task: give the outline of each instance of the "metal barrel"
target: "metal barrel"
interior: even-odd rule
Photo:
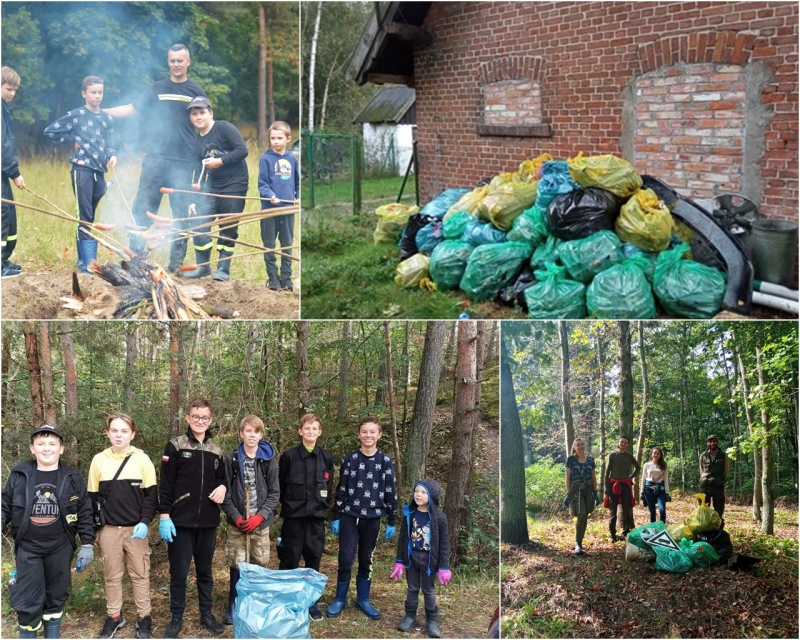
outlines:
[[[759,219],[751,222],[752,229],[748,239],[749,248],[751,249],[755,271],[755,277],[760,280],[793,288],[794,268],[798,247],[798,224],[788,221]]]

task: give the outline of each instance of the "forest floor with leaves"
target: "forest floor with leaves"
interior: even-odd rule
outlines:
[[[111,319],[121,300],[115,291],[115,287],[97,276],[82,273],[79,277],[81,289],[86,299],[84,308],[80,313],[63,309],[62,296],[72,297],[72,269],[61,269],[56,271],[24,272],[18,277],[2,280],[2,319]],[[233,279],[227,282],[214,281],[209,277],[194,281],[176,279],[179,285],[189,284],[200,285],[207,294],[199,302],[204,305],[237,312],[237,319],[295,319],[299,317],[299,278],[295,277],[294,293],[286,291],[272,291],[266,285],[266,278],[260,283],[237,279],[234,272]]]
[[[574,556],[574,525],[566,513],[529,520],[530,544],[523,547],[503,544],[501,552],[501,576],[502,636],[512,638],[798,638],[798,513],[796,505],[775,508],[774,537],[762,534],[759,523],[752,522],[752,506],[726,504],[725,528],[730,534],[734,552],[763,559],[750,573],[732,571],[723,566],[696,568],[685,574],[657,572],[652,562],[624,562],[625,542],[611,543],[607,525],[608,511],[601,506],[591,515],[584,542],[585,556]],[[691,494],[678,498],[667,504],[667,525],[681,522],[697,505]],[[637,526],[649,521],[647,510],[638,505],[633,513]]]

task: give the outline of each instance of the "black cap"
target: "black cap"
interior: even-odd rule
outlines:
[[[63,436],[56,427],[46,424],[44,424],[34,429],[31,433],[31,442],[33,442],[34,436],[41,433],[50,433],[56,435],[63,443]]]
[[[187,109],[198,108],[207,108],[212,109],[211,104],[207,98],[203,96],[197,96],[192,99]]]
[[[717,436],[712,434],[707,437],[707,442],[713,440],[719,440]]]

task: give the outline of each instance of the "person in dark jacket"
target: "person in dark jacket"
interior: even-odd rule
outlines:
[[[438,638],[442,636],[437,622],[438,610],[435,592],[436,576],[442,585],[447,585],[452,576],[449,566],[449,534],[447,517],[439,508],[441,489],[437,480],[425,478],[416,483],[411,500],[404,506],[397,548],[397,557],[391,579],[398,580],[406,569],[407,593],[405,605],[405,616],[396,627],[401,631],[410,632],[417,624],[416,616],[420,587],[423,592],[426,617],[426,631],[430,637]]]
[[[210,404],[204,399],[198,398],[190,402],[186,418],[189,428],[185,434],[169,440],[162,458],[160,490],[159,494],[160,510],[159,535],[167,543],[170,568],[170,600],[171,620],[164,634],[164,638],[177,638],[182,625],[185,606],[187,578],[191,560],[194,558],[201,625],[213,633],[220,634],[225,630],[212,614],[213,573],[212,564],[220,518],[220,507],[227,493],[227,489],[222,452],[219,446],[210,440],[208,433],[212,418]]]
[[[19,171],[19,157],[15,143],[13,128],[8,103],[13,100],[21,82],[19,74],[9,67],[3,66],[1,71],[2,123],[2,199],[13,200],[13,193],[10,184],[12,180],[18,189],[25,189],[25,182]],[[2,203],[2,278],[19,276],[21,270],[21,266],[9,260],[15,248],[17,240],[17,218],[15,204]]]
[[[275,460],[275,449],[267,442],[262,440],[264,425],[261,419],[251,414],[242,419],[239,433],[242,441],[237,448],[226,457],[224,467],[229,490],[222,504],[228,522],[226,552],[230,574],[230,582],[228,608],[224,618],[225,624],[233,624],[233,604],[237,594],[236,585],[239,579],[239,562],[251,562],[266,568],[269,561],[270,550],[269,527],[275,519],[275,512],[280,496],[277,464]],[[250,553],[249,558],[246,552],[248,540]]]
[[[62,433],[55,427],[46,424],[32,430],[30,450],[35,459],[14,467],[2,492],[2,520],[0,529],[4,532],[10,526],[14,542],[17,578],[17,584],[10,588],[11,605],[17,612],[20,638],[36,638],[39,629],[44,627],[44,638],[59,638],[64,605],[69,596],[71,559],[77,547],[75,536],[79,535],[81,542],[77,566],[79,572],[92,561],[95,532],[91,505],[85,482],[80,473],[60,460],[64,450]]]
[[[700,476],[699,491],[707,496],[709,504],[713,504],[713,508],[722,518],[724,513],[725,499],[725,483],[729,470],[729,461],[727,455],[718,446],[719,442],[717,435],[709,435],[707,439],[707,450],[699,457]]]
[[[288,570],[298,568],[302,556],[306,567],[319,571],[325,540],[325,523],[331,506],[333,482],[333,457],[317,445],[321,432],[321,422],[317,415],[309,413],[301,417],[298,432],[302,440],[301,444],[283,453],[280,458],[279,472],[282,518],[281,542],[278,547],[279,569]],[[316,602],[309,609],[309,618],[316,621],[323,619]]]

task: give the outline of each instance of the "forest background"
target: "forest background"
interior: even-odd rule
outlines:
[[[382,419],[383,436],[378,446],[397,462],[401,500],[408,500],[414,481],[432,476],[443,484],[441,506],[450,518],[453,580],[448,588],[438,588],[444,637],[478,637],[484,635],[498,598],[499,391],[498,328],[494,322],[344,322],[187,323],[133,322],[2,323],[2,482],[14,465],[31,457],[28,449],[30,428],[45,422],[58,425],[65,435],[65,459],[86,474],[93,455],[108,446],[104,417],[118,411],[130,412],[139,426],[134,444],[148,453],[159,470],[159,458],[170,436],[184,432],[187,401],[201,395],[211,402],[214,419],[213,436],[226,453],[238,443],[238,423],[248,412],[261,416],[266,426],[264,438],[282,452],[298,444],[297,417],[311,410],[322,418],[321,446],[333,454],[337,475],[342,455],[357,448],[358,420],[372,414]],[[86,574],[75,574],[64,637],[85,637],[87,625],[101,624],[105,614],[102,593],[102,570],[97,562]],[[376,549],[373,601],[389,620],[402,617],[405,583],[388,580],[395,557],[395,542],[385,542]],[[395,624],[377,625],[350,607],[340,619],[315,623],[313,631],[317,637],[396,637]],[[166,548],[152,529],[150,539],[153,552],[151,583],[155,620],[168,617]],[[215,559],[215,599],[221,612],[227,594],[223,523]],[[337,540],[329,534],[321,571],[335,577]],[[8,535],[3,537],[3,585],[14,562]],[[12,614],[4,597],[3,636],[14,635]],[[187,613],[186,635],[206,635]],[[336,581],[330,578],[323,603],[330,602]],[[273,545],[281,526],[272,526]],[[274,547],[270,567],[277,568]],[[126,608],[132,596],[126,591]]]
[[[509,637],[791,637],[798,635],[798,523],[797,519],[798,427],[798,326],[796,322],[563,322],[503,323],[501,370],[502,458],[502,576],[504,633]],[[622,549],[609,541],[607,511],[599,506],[591,516],[584,544],[586,558],[572,556],[574,525],[561,503],[564,495],[564,463],[574,437],[587,438],[587,454],[594,457],[601,490],[605,465],[621,434],[630,435],[629,451],[643,464],[654,446],[662,448],[668,466],[671,502],[667,503],[667,525],[681,522],[697,505],[698,459],[710,434],[715,434],[731,459],[726,491],[725,526],[736,552],[762,559],[751,574],[729,572],[719,565],[681,575],[657,573],[650,563],[624,563]],[[634,512],[636,526],[649,521],[647,510],[637,507]],[[633,479],[638,498],[640,475]]]

